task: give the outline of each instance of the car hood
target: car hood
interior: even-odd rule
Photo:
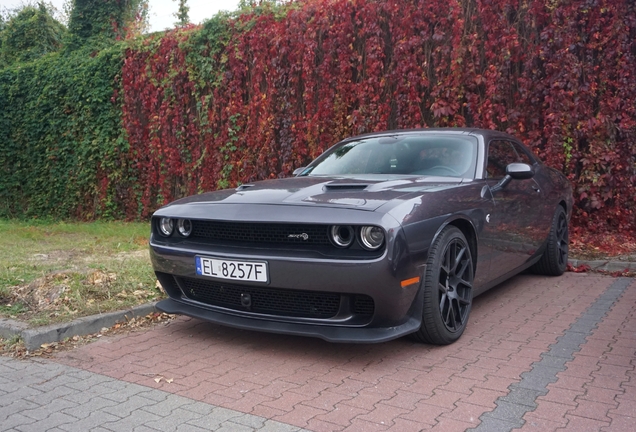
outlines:
[[[322,206],[349,208],[371,211],[375,210],[390,201],[415,193],[431,192],[456,187],[462,183],[462,179],[443,177],[370,176],[342,177],[297,177],[244,184],[238,188],[205,193],[181,199],[168,205],[202,205],[214,203],[232,204]]]

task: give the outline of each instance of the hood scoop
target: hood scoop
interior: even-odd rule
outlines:
[[[331,182],[324,185],[324,190],[329,191],[360,191],[366,189],[371,184],[363,183],[349,183],[335,182]]]
[[[255,186],[254,184],[244,184],[236,188],[236,191],[242,191]]]

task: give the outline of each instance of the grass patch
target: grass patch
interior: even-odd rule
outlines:
[[[25,222],[0,220],[0,316],[23,320],[35,325],[43,325],[71,320],[77,317],[123,309],[162,297],[149,261],[148,250],[149,227],[147,223],[102,222],[82,223],[48,222]]]

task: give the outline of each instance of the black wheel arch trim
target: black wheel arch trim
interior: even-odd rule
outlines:
[[[478,233],[472,220],[464,215],[453,215],[442,223],[435,233],[430,243],[431,247],[437,240],[442,232],[447,226],[452,225],[459,229],[465,236],[469,246],[473,263],[473,268],[476,273],[477,269],[478,243]],[[425,258],[429,259],[430,250],[430,246]],[[468,234],[465,229],[467,224],[470,228]],[[456,222],[461,221],[459,224]]]

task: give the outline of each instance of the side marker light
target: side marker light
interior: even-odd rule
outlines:
[[[412,278],[401,281],[401,286],[402,288],[415,284],[419,283],[421,279],[419,278],[421,277],[416,277]]]

